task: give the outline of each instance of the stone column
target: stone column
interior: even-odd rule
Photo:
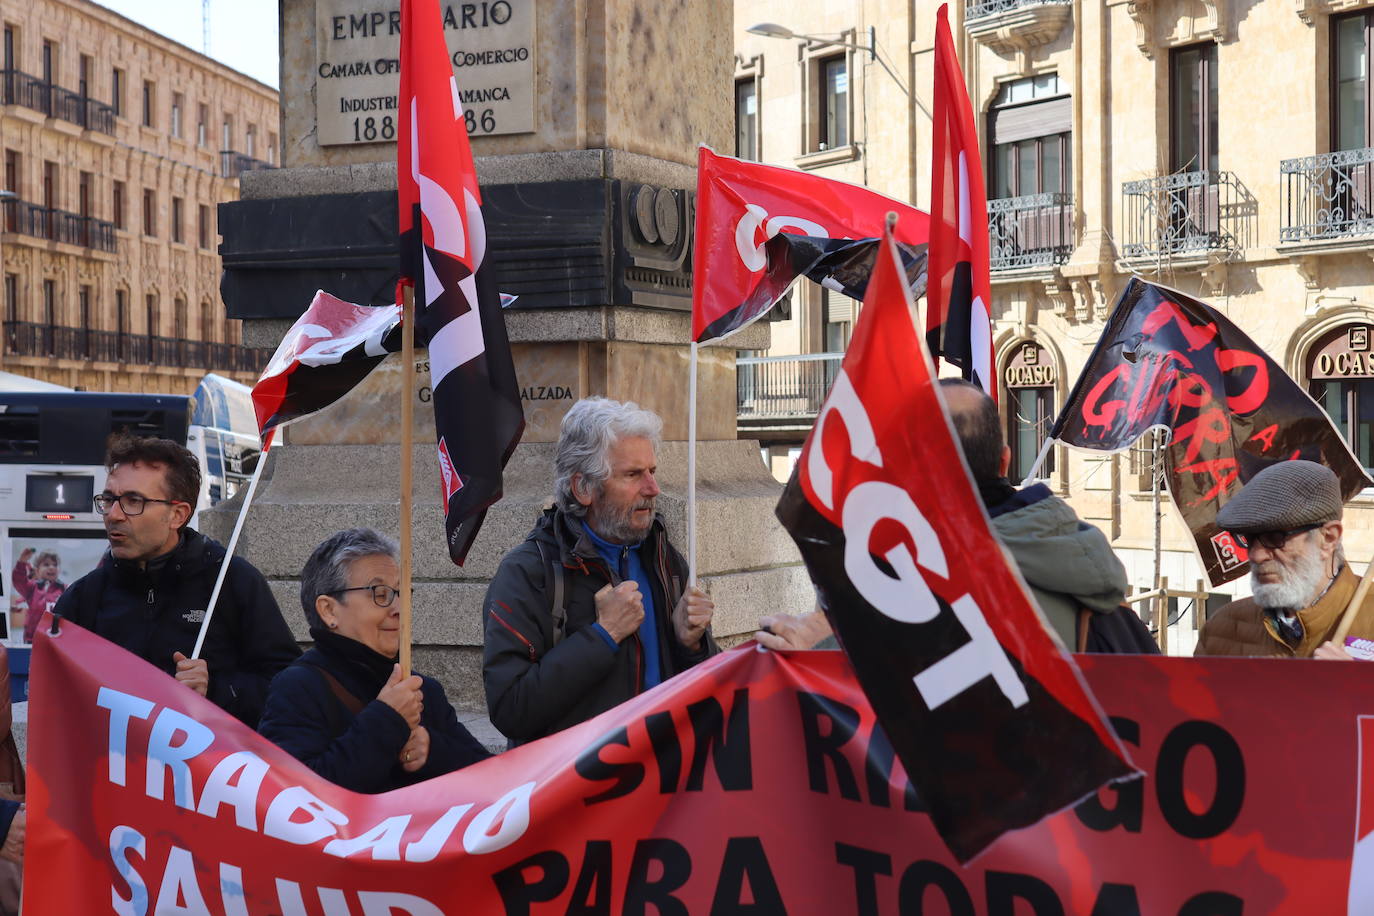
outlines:
[[[685,511],[691,220],[697,142],[729,149],[732,126],[731,6],[723,0],[674,6],[627,0],[510,1],[511,19],[532,15],[533,33],[462,35],[471,52],[529,46],[533,73],[508,75],[517,102],[524,78],[532,90],[532,111],[512,105],[493,119],[519,124],[529,114],[533,130],[473,137],[493,258],[502,289],[521,297],[506,313],[528,428],[507,469],[505,496],[489,513],[463,569],[448,561],[444,543],[427,372],[417,377],[414,466],[415,665],[442,680],[456,704],[484,708],[480,674],[481,598],[503,554],[522,540],[551,496],[553,447],[563,413],[580,397],[596,394],[637,401],[663,415],[665,442],[659,456],[662,504],[673,542],[686,554]],[[317,111],[315,99],[341,96],[328,68],[351,63],[337,35],[362,28],[357,18],[387,0],[282,0],[285,169],[245,174],[242,203],[223,208],[226,303],[251,345],[274,348],[318,284],[351,301],[386,302],[394,276],[395,179],[394,144],[322,144],[340,134],[332,112]],[[284,446],[273,451],[238,550],[268,576],[298,637],[308,639],[296,594],[298,573],[313,546],[336,529],[365,523],[398,534],[399,357],[390,357],[364,384],[329,410],[287,429]],[[768,473],[755,442],[736,439],[735,348],[765,349],[768,327],[760,323],[722,346],[700,350],[698,477],[700,576],[717,601],[716,634],[728,642],[752,632],[761,613],[810,610],[813,594],[795,547],[772,515],[780,488]],[[210,534],[227,538],[238,500],[203,515]],[[488,87],[480,66],[457,69],[460,86]],[[335,225],[330,208],[357,215],[352,226]]]

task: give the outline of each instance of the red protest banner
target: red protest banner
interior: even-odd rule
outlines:
[[[58,638],[39,630],[33,668],[25,906],[28,913],[212,914],[218,916],[427,916],[466,913],[776,913],[1131,914],[1209,916],[1367,912],[1374,892],[1351,867],[1356,831],[1374,784],[1374,732],[1358,718],[1374,711],[1367,685],[1374,668],[1312,661],[1080,657],[1087,679],[1149,777],[1112,788],[1036,826],[1004,836],[970,866],[959,867],[936,834],[840,653],[728,652],[592,721],[440,779],[379,796],[356,795],[325,782],[214,706],[132,656],[67,623]]]

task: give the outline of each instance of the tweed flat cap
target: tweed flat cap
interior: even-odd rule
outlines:
[[[1291,460],[1272,465],[1259,472],[1217,513],[1216,523],[1219,528],[1243,534],[1292,529],[1341,519],[1343,506],[1338,478],[1333,471],[1321,464],[1304,460]]]

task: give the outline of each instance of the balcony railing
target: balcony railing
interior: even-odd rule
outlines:
[[[1071,6],[1070,0],[981,0],[981,2],[970,2],[966,4],[965,13],[965,19],[970,20],[1032,6]]]
[[[71,91],[55,84],[15,69],[0,70],[0,103],[20,105],[92,130],[108,134],[114,134],[114,111],[111,106]]]
[[[737,414],[739,419],[814,419],[842,363],[844,353],[822,353],[793,356],[761,357],[742,357],[737,360]]]
[[[1374,149],[1364,148],[1282,161],[1280,165],[1283,201],[1283,221],[1280,228],[1280,240],[1285,243],[1337,239],[1374,233]]]
[[[1070,193],[1052,192],[1040,194],[989,200],[987,204],[989,224],[991,270],[1009,270],[1038,267],[1061,263],[1067,260],[1073,246],[1073,199]]]
[[[0,230],[108,252],[116,251],[115,227],[112,223],[15,199],[0,200]]]
[[[264,351],[239,345],[165,338],[28,322],[6,321],[3,325],[3,347],[6,355],[69,359],[241,372],[260,372],[270,355]]]
[[[1254,200],[1231,172],[1178,172],[1123,184],[1124,231],[1121,251],[1125,259],[1162,257],[1201,256],[1216,250],[1237,250],[1247,246],[1255,212]]]
[[[246,171],[277,168],[275,165],[232,150],[222,150],[220,154],[221,160],[221,176],[225,178],[236,178]]]

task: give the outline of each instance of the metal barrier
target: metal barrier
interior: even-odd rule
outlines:
[[[1124,224],[1121,252],[1126,259],[1150,257],[1200,255],[1216,250],[1239,250],[1248,246],[1256,208],[1254,200],[1231,172],[1178,172],[1122,184]]]
[[[108,252],[116,251],[116,237],[113,223],[16,199],[0,200],[0,226],[6,231]]]
[[[196,341],[36,323],[7,321],[3,323],[3,346],[6,355],[45,357],[134,364],[146,364],[179,368],[197,368],[260,373],[270,356],[266,351],[234,344]]]
[[[221,164],[221,177],[228,178],[236,178],[246,171],[269,169],[275,169],[277,166],[232,150],[224,150],[220,152]]]
[[[1069,0],[982,0],[982,2],[970,2],[966,4],[965,13],[965,19],[969,20],[1030,6],[1055,5],[1070,5]]]
[[[108,105],[15,69],[0,70],[0,103],[20,105],[89,129],[109,134],[114,134],[114,109]]]
[[[1282,161],[1280,165],[1283,216],[1279,240],[1286,242],[1332,239],[1374,233],[1374,149],[1364,148]]]
[[[814,419],[842,363],[844,353],[822,353],[802,355],[766,357],[744,357],[737,359],[737,414],[739,418],[809,418]]]

